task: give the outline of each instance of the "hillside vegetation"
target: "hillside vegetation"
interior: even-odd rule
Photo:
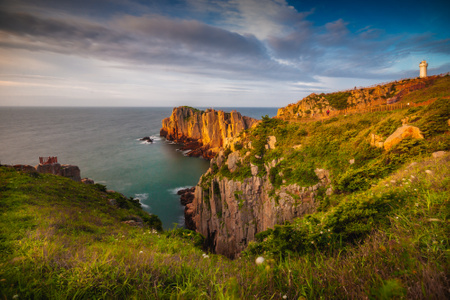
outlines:
[[[337,116],[323,121],[296,123],[265,117],[257,126],[246,130],[223,153],[223,162],[219,167],[217,159],[212,160],[210,170],[202,177],[199,187],[206,190],[205,208],[208,200],[220,202],[219,180],[244,182],[253,177],[265,178],[271,188],[265,192],[278,210],[284,198],[300,205],[301,201],[296,194],[287,194],[285,187],[291,185],[310,187],[320,182],[317,169],[329,171],[331,183],[314,191],[314,211],[256,234],[256,239],[234,260],[202,250],[205,237],[193,231],[178,229],[163,232],[158,217],[143,212],[138,201],[108,191],[102,185],[84,185],[63,177],[32,172],[21,172],[0,165],[0,299],[315,299],[450,299],[449,261],[450,174],[449,89],[448,84],[435,87],[436,100],[430,105],[401,110]],[[419,128],[424,139],[406,138],[388,150],[373,144],[373,136],[384,141],[403,123]],[[244,191],[234,194],[238,208],[245,208],[246,200]],[[222,213],[214,216],[223,227],[226,207]],[[427,94],[411,94],[418,101],[426,101]],[[228,164],[230,155],[237,157],[231,171]],[[263,264],[254,263],[257,256],[265,258]]]
[[[295,103],[289,105],[278,110],[277,117],[285,119],[299,119],[304,118],[308,119],[319,116],[324,116],[327,110],[333,115],[338,113],[343,110],[357,111],[369,108],[375,108],[384,109],[388,104],[401,103],[417,104],[432,99],[436,99],[442,97],[449,97],[450,75],[443,75],[431,76],[424,78],[413,78],[381,84],[373,87],[363,88],[355,88],[351,90],[330,93],[312,94]]]

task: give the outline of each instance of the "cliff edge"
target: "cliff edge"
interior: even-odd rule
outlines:
[[[219,110],[209,109],[202,111],[191,107],[183,106],[173,108],[172,115],[168,118],[163,119],[160,135],[168,139],[177,143],[184,144],[184,150],[192,150],[186,154],[189,156],[201,156],[208,159],[212,158],[219,152],[220,148],[230,145],[232,139],[236,137],[244,130],[251,128],[258,120],[246,116],[242,116],[239,112],[235,111],[228,113]]]

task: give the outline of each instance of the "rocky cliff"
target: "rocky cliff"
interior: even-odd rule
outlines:
[[[190,229],[196,230],[205,236],[208,248],[217,253],[232,257],[245,249],[249,242],[255,240],[255,234],[273,227],[277,224],[281,224],[314,211],[317,205],[316,197],[319,192],[324,192],[330,183],[330,176],[328,171],[320,169],[314,171],[318,179],[316,184],[309,186],[301,186],[297,184],[287,184],[275,189],[271,179],[272,169],[276,170],[276,168],[284,159],[274,159],[269,163],[259,166],[248,162],[248,155],[241,157],[238,151],[227,154],[222,151],[211,161],[211,167],[201,179],[195,190],[195,196],[192,203],[187,204],[185,212],[186,225]],[[249,176],[245,178],[233,175],[246,168],[250,171]],[[231,176],[221,176],[216,170],[228,171]],[[268,139],[266,150],[269,149],[272,139]]]
[[[163,120],[160,135],[174,142],[184,144],[184,149],[192,150],[186,154],[192,156],[202,156],[209,159],[213,158],[219,151],[221,147],[226,147],[231,143],[232,139],[236,137],[244,130],[252,127],[258,120],[245,116],[242,116],[239,112],[233,111],[229,113],[212,109],[208,109],[204,111],[185,106],[181,106],[173,109],[171,116]]]

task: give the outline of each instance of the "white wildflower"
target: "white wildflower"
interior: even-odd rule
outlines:
[[[323,231],[320,231],[320,234],[323,234]]]
[[[142,254],[143,252],[144,251],[140,251],[139,254]]]
[[[17,294],[12,297],[14,299],[18,299],[19,298],[19,294],[18,296]]]
[[[282,299],[287,299],[287,295],[283,295]]]
[[[419,203],[415,203],[415,206],[418,207],[419,205]]]
[[[261,256],[257,258],[255,262],[256,262],[257,265],[260,265],[266,260]]]

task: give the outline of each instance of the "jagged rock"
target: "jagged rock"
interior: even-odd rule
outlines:
[[[88,178],[85,178],[81,179],[81,182],[85,184],[93,184],[95,183],[94,180]]]
[[[388,151],[394,146],[399,143],[404,139],[409,137],[417,139],[422,139],[424,138],[421,133],[419,128],[412,126],[408,125],[404,125],[400,127],[394,132],[394,133],[385,140],[384,145],[383,145],[385,150]]]
[[[138,139],[141,141],[145,141],[151,143],[153,143],[153,139],[152,139],[148,136]]]
[[[188,156],[202,156],[209,159],[213,158],[221,148],[229,146],[232,148],[234,138],[238,136],[242,131],[251,127],[258,122],[258,120],[244,116],[235,111],[228,113],[211,109],[204,111],[197,110],[191,107],[182,106],[173,109],[171,116],[163,120],[160,135],[177,143],[190,144],[188,149],[192,149]]]
[[[438,151],[433,153],[432,154],[433,158],[439,158],[445,156],[447,152],[445,151]]]
[[[180,200],[181,204],[185,206],[193,201],[194,197],[195,187],[193,187],[191,188],[183,189],[178,191],[177,194],[180,195]]]

